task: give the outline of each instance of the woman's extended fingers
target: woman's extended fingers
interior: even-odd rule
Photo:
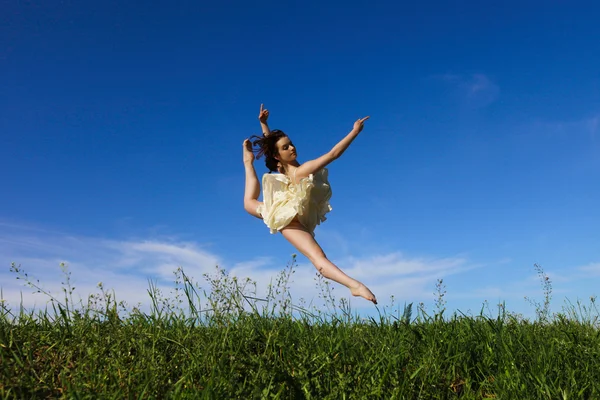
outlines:
[[[261,120],[261,122],[266,122],[267,119],[269,115],[269,110],[264,108],[264,104],[261,103],[261,105],[259,113],[259,120]]]
[[[357,119],[354,124],[354,129],[357,129],[358,131],[359,132],[363,130],[364,124],[365,121],[371,117],[369,116],[365,116],[367,117]]]
[[[264,104],[261,103],[259,114],[260,115],[264,114],[268,114],[269,113],[268,109],[266,109],[264,108]]]

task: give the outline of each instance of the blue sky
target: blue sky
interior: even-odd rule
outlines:
[[[397,301],[433,304],[436,279],[445,279],[449,310],[478,311],[483,303],[505,301],[509,310],[530,314],[534,311],[523,296],[541,299],[542,293],[532,264],[539,263],[553,280],[555,310],[559,311],[564,299],[587,299],[598,294],[600,271],[599,231],[600,165],[600,50],[597,5],[560,2],[459,2],[408,3],[396,2],[147,2],[142,6],[113,2],[11,2],[0,5],[0,266],[0,285],[8,302],[43,305],[44,298],[32,295],[8,270],[15,261],[55,292],[61,283],[59,262],[67,262],[82,298],[101,281],[128,302],[147,302],[148,278],[168,289],[177,265],[199,280],[218,264],[234,274],[254,278],[262,289],[296,251],[279,235],[270,235],[266,226],[243,211],[244,172],[241,157],[242,139],[260,132],[257,116],[261,102],[271,111],[270,127],[285,130],[296,143],[300,162],[322,155],[344,136],[358,117],[371,115],[365,129],[340,160],[329,166],[333,210],[315,234],[330,259],[371,288],[383,305],[393,294]],[[292,289],[295,298],[316,296],[313,267],[301,256]],[[350,304],[360,313],[375,312],[372,304],[353,298]],[[348,296],[344,288],[336,285],[336,297]],[[259,175],[267,171],[261,159],[256,164]]]

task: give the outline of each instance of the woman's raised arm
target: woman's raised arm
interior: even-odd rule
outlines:
[[[327,153],[316,159],[305,162],[297,168],[295,175],[296,181],[315,173],[340,157],[364,128],[364,122],[371,117],[368,116],[367,117],[359,119],[355,122],[352,130]]]
[[[269,112],[268,110],[263,108],[263,104],[261,104],[260,110],[258,118],[260,122],[263,134],[265,137],[269,136],[270,132],[267,122],[269,116]]]

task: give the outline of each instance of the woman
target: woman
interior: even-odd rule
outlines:
[[[331,192],[328,180],[328,172],[326,166],[341,156],[362,130],[367,117],[355,121],[352,131],[328,152],[320,157],[301,164],[297,161],[296,149],[290,139],[284,132],[277,130],[270,131],[267,122],[269,111],[261,104],[259,119],[263,133],[262,137],[254,136],[243,141],[243,156],[246,177],[244,201],[244,207],[247,212],[256,217],[264,220],[272,233],[280,232],[298,251],[305,255],[322,275],[349,288],[353,296],[360,296],[377,304],[375,295],[362,283],[348,276],[328,259],[314,237],[314,228],[326,219],[325,214],[331,210],[329,203]],[[258,146],[257,159],[264,155],[269,173],[263,176],[263,202],[259,202],[260,186],[253,164],[255,157],[252,146]],[[276,170],[281,174],[270,174]],[[254,138],[254,142],[249,141]]]

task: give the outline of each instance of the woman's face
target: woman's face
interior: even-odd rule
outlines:
[[[278,156],[274,157],[282,163],[288,164],[289,163],[296,160],[297,156],[295,147],[289,138],[286,136],[279,139],[276,144],[278,152]]]

